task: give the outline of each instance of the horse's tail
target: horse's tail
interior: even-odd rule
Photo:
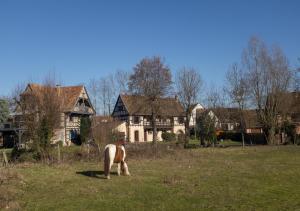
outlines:
[[[109,172],[110,163],[109,148],[106,148],[104,152],[104,172],[105,176],[108,176]]]

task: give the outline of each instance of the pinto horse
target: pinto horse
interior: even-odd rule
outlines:
[[[106,178],[109,179],[110,179],[110,171],[113,164],[116,163],[118,164],[118,172],[117,170],[118,176],[120,176],[121,172],[121,170],[123,175],[127,175],[129,176],[130,174],[128,170],[128,167],[125,161],[126,154],[125,150],[124,143],[120,142],[115,143],[117,144],[109,144],[105,146],[104,155],[104,173]]]

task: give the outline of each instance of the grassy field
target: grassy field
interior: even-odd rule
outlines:
[[[57,164],[52,166],[40,164],[24,164],[16,166],[13,170],[21,176],[23,182],[14,184],[17,191],[17,202],[22,209],[29,210],[202,210],[300,210],[300,147],[288,146],[277,147],[262,146],[258,147],[250,147],[243,149],[238,147],[230,148],[213,148],[186,150],[175,150],[158,159],[140,159],[128,158],[128,165],[132,176],[128,177],[115,175],[116,168],[113,169],[112,180],[103,180],[102,163],[90,162],[75,162],[71,164]]]

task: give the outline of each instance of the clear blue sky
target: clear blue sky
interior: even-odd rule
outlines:
[[[97,1],[89,0],[0,0],[0,95],[9,94],[14,86],[19,82],[31,80],[38,82],[50,71],[55,71],[57,76],[66,85],[85,83],[91,78],[104,76],[117,69],[130,70],[142,57],[157,55],[163,56],[168,64],[174,72],[183,66],[192,66],[198,69],[207,83],[222,84],[225,73],[231,63],[240,60],[241,53],[251,35],[257,35],[269,44],[274,43],[280,45],[290,60],[291,66],[295,66],[300,55],[300,0],[282,0],[210,0],[204,1],[198,0],[150,0],[118,0]]]

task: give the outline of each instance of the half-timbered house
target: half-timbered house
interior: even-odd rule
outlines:
[[[79,86],[57,86],[52,88],[58,95],[60,106],[60,122],[59,127],[55,129],[54,133],[53,142],[61,141],[65,145],[69,145],[73,142],[76,143],[80,133],[80,121],[82,117],[90,117],[94,115],[95,111],[92,105],[85,87],[81,85]],[[38,96],[43,90],[44,86],[37,84],[30,83],[32,84],[28,84],[25,90],[20,96],[25,97],[32,95]],[[18,121],[22,119],[22,114],[21,110],[17,106],[15,118],[15,121]]]
[[[120,128],[119,131],[124,133],[127,141],[132,142],[146,142],[153,141],[153,126],[151,122],[152,113],[150,103],[151,103],[147,97],[138,95],[119,95],[113,111],[112,116],[115,119],[123,121],[126,123],[124,127]],[[157,137],[160,142],[162,139],[162,132],[168,132],[178,134],[183,134],[185,130],[185,115],[184,110],[182,106],[176,98],[159,98],[156,103],[158,106],[156,123],[157,129]]]

